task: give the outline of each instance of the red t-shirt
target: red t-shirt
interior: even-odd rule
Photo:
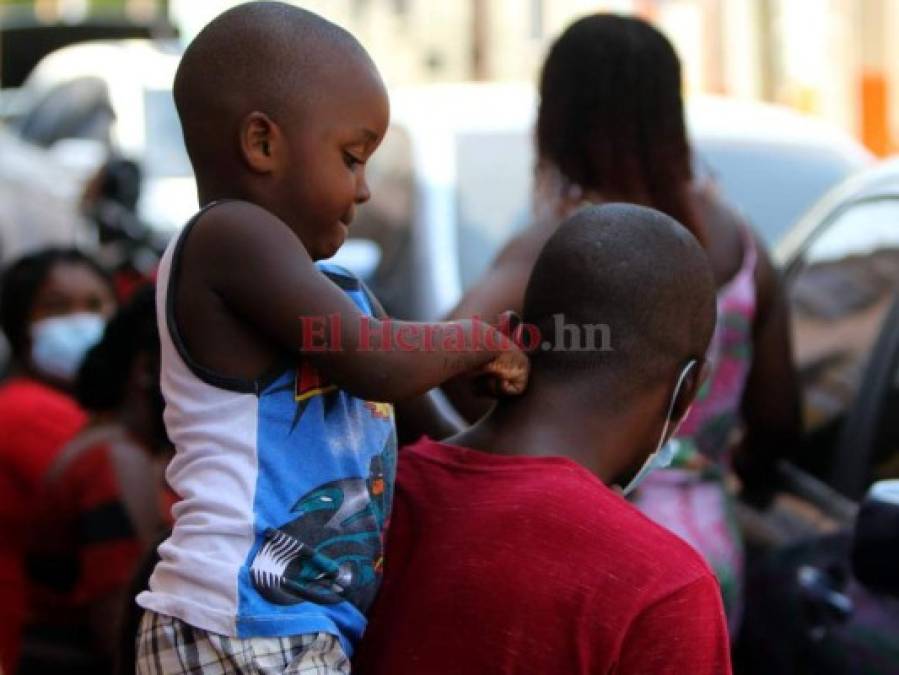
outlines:
[[[0,598],[0,660],[5,672],[15,672],[13,665],[17,660],[27,600],[25,585],[24,562],[27,534],[33,524],[34,500],[44,475],[63,445],[74,436],[86,420],[85,414],[70,397],[35,381],[16,378],[0,386]]]
[[[546,674],[725,675],[731,673],[727,631],[718,584],[704,561],[684,542],[650,521],[581,466],[563,457],[500,456],[424,440],[401,451],[381,592],[370,613],[368,629],[358,651],[354,674],[468,675],[518,673]]]
[[[85,607],[113,593],[123,591],[128,587],[141,560],[150,546],[171,526],[170,507],[173,502],[163,478],[161,463],[120,424],[110,423],[88,427],[63,449],[50,469],[41,493],[30,556],[34,596],[32,604],[33,620],[38,624],[86,623]]]

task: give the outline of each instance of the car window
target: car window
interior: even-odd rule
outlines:
[[[791,273],[789,290],[793,313],[793,337],[796,361],[799,368],[804,398],[804,418],[807,431],[825,438],[833,438],[856,396],[868,358],[882,328],[899,280],[899,199],[889,197],[861,200],[839,209],[816,232]]]

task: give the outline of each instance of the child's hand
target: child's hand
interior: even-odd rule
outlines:
[[[476,385],[485,393],[496,398],[521,395],[525,390],[528,381],[530,365],[529,357],[517,347],[513,346],[508,350],[503,352],[493,360],[484,365],[476,374]]]
[[[520,331],[521,319],[513,311],[507,311],[500,315],[497,329],[500,334],[505,350],[475,373],[475,386],[485,394],[495,398],[520,395],[524,392],[529,377],[530,361],[526,353],[520,349]]]

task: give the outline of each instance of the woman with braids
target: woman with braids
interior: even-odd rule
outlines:
[[[599,13],[574,22],[551,47],[542,71],[536,138],[538,159],[533,200],[534,224],[507,244],[486,274],[452,312],[453,317],[494,316],[511,307],[520,311],[528,275],[543,245],[563,217],[584,203],[631,202],[656,208],[677,219],[695,235],[710,257],[718,286],[718,324],[709,355],[713,370],[676,438],[677,452],[672,468],[649,475],[636,494],[636,506],[703,552],[721,581],[731,629],[735,633],[741,606],[743,550],[724,480],[736,461],[748,493],[763,489],[776,459],[796,446],[800,428],[798,389],[791,357],[788,309],[775,268],[747,224],[724,202],[711,183],[695,176],[684,120],[680,64],[672,46],[660,32],[639,19]],[[474,418],[484,411],[483,403],[453,388],[448,393],[466,417]],[[744,430],[738,452],[734,446],[740,430]],[[610,326],[613,349],[615,326]]]
[[[38,488],[48,468],[61,448],[83,426],[86,416],[70,395],[75,374],[87,350],[101,337],[106,319],[116,307],[110,279],[94,261],[75,249],[49,248],[24,256],[5,269],[0,282],[0,325],[9,343],[11,356],[7,377],[0,384],[0,558],[0,664],[6,673],[15,673],[21,644],[21,631],[27,604],[25,576],[25,544],[33,525]]]

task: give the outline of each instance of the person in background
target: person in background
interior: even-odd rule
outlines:
[[[60,448],[73,437],[85,422],[85,415],[70,395],[73,380],[85,353],[100,338],[106,320],[115,308],[114,294],[108,278],[100,267],[88,257],[75,249],[45,249],[21,258],[6,269],[0,282],[0,325],[10,345],[11,361],[8,377],[0,385],[0,532],[0,597],[0,662],[6,672],[15,673],[21,645],[21,632],[27,605],[27,592],[24,563],[27,536],[32,527],[37,489]]]
[[[675,432],[703,379],[705,353],[715,325],[715,287],[707,259],[693,237],[672,219],[650,208],[613,204],[581,210],[558,228],[539,256],[527,287],[520,340],[524,345],[551,344],[533,353],[531,385],[519,399],[502,401],[475,426],[441,443],[426,438],[400,451],[393,518],[387,536],[384,581],[354,666],[364,675],[556,675],[725,675],[730,672],[727,631],[718,584],[708,566],[691,547],[638,512],[612,486],[630,489],[657,464],[664,442]],[[609,339],[589,347],[585,333],[605,325]],[[572,332],[583,337],[575,347]]]
[[[743,547],[723,478],[731,471],[735,435],[745,428],[738,466],[747,493],[762,498],[770,485],[775,460],[797,447],[800,430],[799,390],[792,360],[788,308],[778,274],[748,224],[726,204],[711,182],[696,177],[685,126],[680,63],[672,46],[660,32],[641,19],[598,13],[575,21],[552,45],[542,70],[536,136],[538,157],[533,205],[535,224],[508,243],[484,277],[451,312],[451,317],[491,317],[502,311],[521,309],[528,276],[545,241],[552,235],[561,218],[586,203],[625,201],[654,207],[681,222],[700,241],[710,259],[718,290],[718,323],[709,354],[712,373],[675,440],[677,448],[673,469],[654,473],[635,495],[637,507],[702,551],[715,570],[722,585],[732,634],[737,631],[742,595]],[[472,421],[490,404],[472,399],[470,390],[453,387],[448,393],[461,412]]]
[[[117,634],[129,584],[142,558],[171,524],[169,510],[173,501],[162,474],[171,453],[162,418],[164,404],[159,386],[160,345],[156,324],[154,288],[149,284],[136,291],[131,300],[110,321],[100,342],[90,351],[80,369],[75,389],[78,402],[92,415],[88,424],[57,456],[43,479],[30,555],[34,591],[32,629],[28,632],[36,646],[42,644],[50,648],[34,649],[23,662],[19,674],[90,672],[95,675],[111,672],[115,642],[110,636]]]

